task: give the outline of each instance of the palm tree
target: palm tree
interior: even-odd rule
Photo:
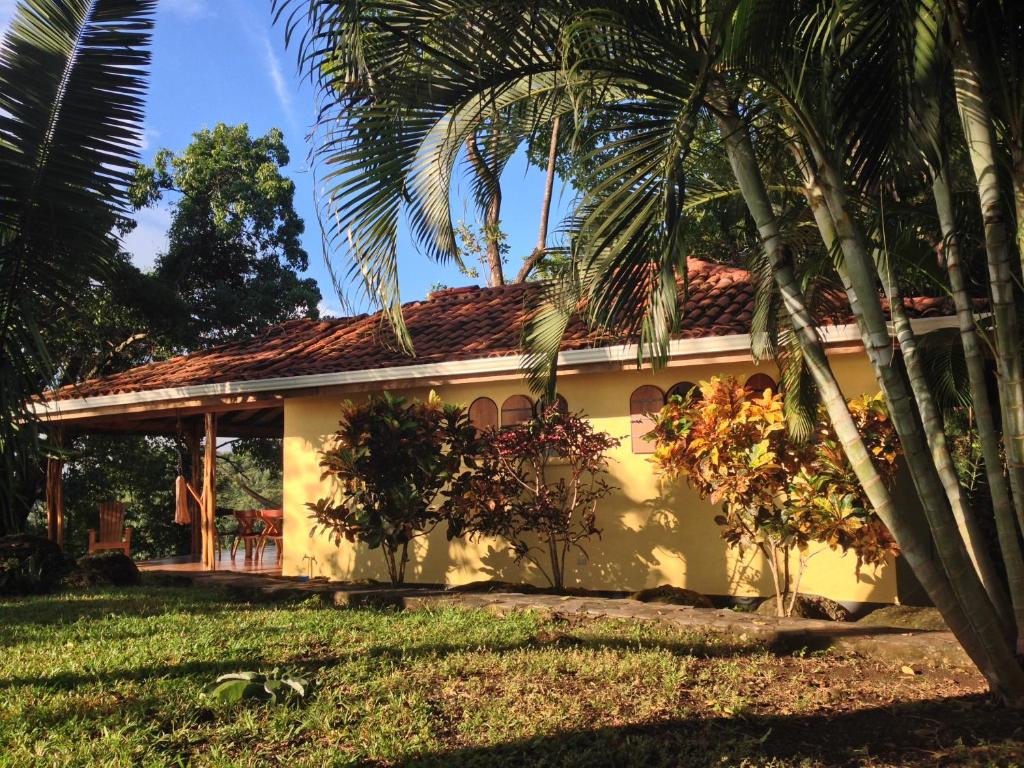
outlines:
[[[854,470],[927,592],[998,695],[1015,703],[1024,703],[1024,673],[1015,656],[1024,646],[1024,575],[1020,527],[1024,517],[1024,397],[1021,392],[1021,341],[1015,311],[1021,297],[1005,215],[998,167],[1010,154],[998,138],[1015,147],[1007,98],[993,108],[983,78],[1013,57],[976,43],[978,7],[1004,3],[931,0],[644,0],[484,2],[477,0],[343,4],[334,0],[280,0],[291,30],[304,29],[303,61],[328,93],[335,77],[325,62],[342,60],[365,81],[389,84],[359,112],[329,115],[346,126],[343,140],[320,147],[343,181],[329,201],[359,272],[387,306],[400,339],[406,337],[395,299],[394,247],[398,213],[404,208],[431,257],[454,259],[447,196],[458,148],[487,108],[515,109],[527,127],[546,124],[558,115],[607,114],[616,120],[600,150],[613,156],[580,182],[581,200],[571,222],[575,270],[548,290],[547,302],[529,330],[532,382],[551,387],[561,337],[570,317],[581,305],[590,324],[635,332],[647,357],[661,363],[678,318],[677,282],[685,279],[686,213],[718,193],[703,174],[699,138],[718,130],[717,152],[727,157],[764,249],[758,260],[774,285],[774,300],[783,306],[791,349],[811,376]],[[920,95],[929,89],[960,107],[968,157],[984,225],[994,330],[989,339],[998,365],[1003,424],[980,424],[989,464],[996,464],[1000,441],[1009,461],[987,470],[1010,481],[995,512],[1004,577],[978,533],[978,516],[957,479],[937,403],[922,365],[920,345],[901,305],[902,254],[890,247],[883,201],[915,178],[917,199],[933,194],[947,242],[966,244],[941,206],[944,162],[934,154],[939,136]],[[831,256],[900,438],[925,518],[896,504],[879,477],[846,407],[808,306],[805,262],[791,220],[779,214],[791,200],[794,175],[803,199],[800,226],[815,228],[821,251]],[[964,350],[977,356],[977,319],[954,276]],[[431,70],[410,72],[405,62],[427,60]],[[980,401],[983,389],[975,379],[971,395]]]
[[[4,461],[0,494],[0,532],[20,528],[24,514],[18,494],[18,480],[38,457],[37,435],[27,403],[54,379],[56,363],[48,356],[44,339],[48,315],[69,311],[82,284],[102,278],[116,250],[115,226],[128,210],[126,193],[140,143],[148,50],[155,0],[22,0],[0,48],[0,354],[0,450]]]

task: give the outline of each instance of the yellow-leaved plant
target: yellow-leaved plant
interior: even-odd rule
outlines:
[[[769,389],[759,393],[749,392],[732,377],[714,377],[685,397],[673,396],[659,414],[650,437],[656,441],[655,464],[667,481],[683,477],[700,496],[721,507],[722,513],[715,518],[727,543],[742,550],[756,548],[762,555],[772,577],[778,616],[790,615],[795,607],[812,542],[823,542],[833,549],[852,550],[857,556],[857,569],[864,563],[876,565],[897,550],[894,540],[870,507],[822,413],[814,439],[800,444],[788,439],[782,395]],[[859,398],[849,405],[885,478],[892,480],[899,454],[896,438],[880,396]]]

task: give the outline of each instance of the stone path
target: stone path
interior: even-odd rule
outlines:
[[[438,585],[411,585],[401,588],[375,584],[368,585],[333,583],[323,579],[301,581],[297,579],[227,572],[183,574],[192,582],[226,589],[241,599],[256,601],[315,597],[341,607],[393,607],[408,610],[421,610],[453,605],[467,609],[484,610],[500,614],[531,610],[557,615],[581,615],[657,622],[683,630],[720,632],[744,640],[758,640],[777,652],[830,649],[839,653],[861,655],[903,665],[921,664],[974,668],[951,632],[925,631],[793,618],[775,618],[723,609],[710,609],[642,602],[623,598],[583,597],[506,592],[484,593],[464,593],[449,591]]]

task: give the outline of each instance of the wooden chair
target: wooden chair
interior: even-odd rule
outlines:
[[[255,525],[262,519],[258,510],[237,510],[232,513],[237,521],[238,527],[233,540],[230,552],[232,560],[235,558],[238,546],[241,541],[244,545],[246,560],[251,559],[254,553],[253,548],[258,552],[261,542],[261,534],[255,530]]]
[[[269,540],[274,540],[276,548],[276,558],[279,563],[282,558],[283,526],[283,511],[279,509],[266,509],[259,512],[264,523],[264,527],[260,539],[258,550],[258,556],[261,560]]]
[[[124,526],[125,508],[123,503],[117,502],[104,502],[99,505],[99,536],[96,529],[88,529],[88,553],[93,554],[100,551],[109,550],[121,550],[126,556],[130,556],[132,528]]]

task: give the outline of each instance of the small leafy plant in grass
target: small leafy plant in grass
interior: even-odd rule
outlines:
[[[270,673],[263,673],[252,671],[245,671],[221,675],[205,695],[222,704],[237,704],[244,701],[263,702],[271,704],[284,704],[301,702],[308,696],[311,690],[310,680],[274,667]]]

